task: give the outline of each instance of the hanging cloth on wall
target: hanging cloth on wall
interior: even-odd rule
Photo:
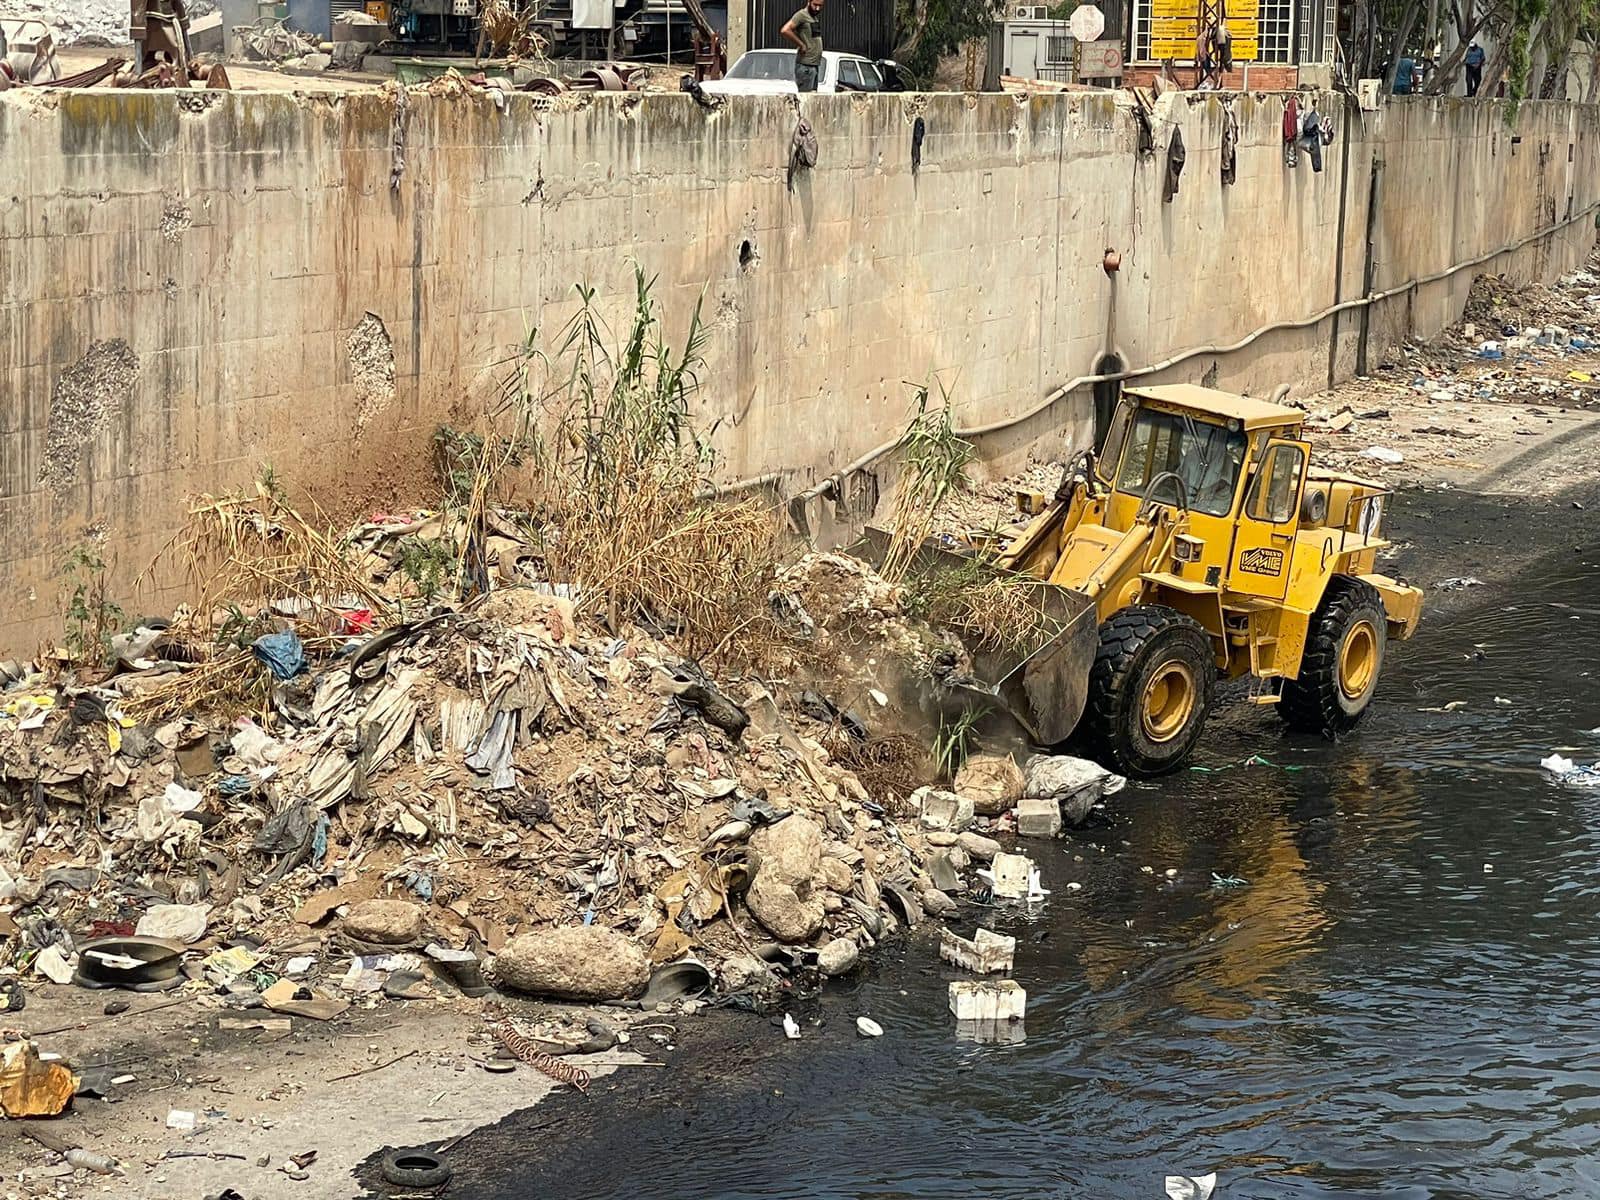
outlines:
[[[1284,162],[1287,167],[1294,168],[1298,165],[1297,145],[1299,137],[1299,116],[1297,99],[1292,95],[1286,100],[1282,125],[1284,148]]]
[[[1179,191],[1179,179],[1186,160],[1186,153],[1180,129],[1174,128],[1167,152],[1167,161],[1163,189],[1163,202],[1168,204]]]
[[[1239,125],[1232,104],[1224,104],[1223,109],[1223,117],[1221,151],[1221,181],[1223,185],[1233,185],[1236,181],[1237,146],[1239,135]]]

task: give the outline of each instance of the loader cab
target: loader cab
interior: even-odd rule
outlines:
[[[1172,573],[1186,582],[1281,601],[1288,585],[1290,550],[1296,532],[1309,455],[1300,435],[1303,414],[1298,410],[1191,384],[1127,389],[1102,446],[1097,471],[1110,492],[1106,507],[1106,525],[1123,532],[1133,527],[1141,508],[1159,507],[1185,527],[1173,550]]]

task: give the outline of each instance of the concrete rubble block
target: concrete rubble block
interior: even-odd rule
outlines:
[[[746,905],[758,922],[780,942],[793,943],[808,941],[821,930],[827,913],[821,899],[813,891],[808,880],[799,887],[786,882],[776,870],[764,868],[758,871],[745,896]]]
[[[993,894],[996,899],[1020,900],[1027,898],[1033,863],[1027,856],[1002,853],[995,856],[992,866],[994,879]]]
[[[958,1021],[1005,1021],[1022,1019],[1025,1014],[1026,992],[1015,980],[1004,979],[992,981],[954,981],[949,984],[949,1009]]]
[[[927,863],[927,868],[933,888],[945,893],[956,892],[962,890],[962,883],[959,871],[952,861],[949,852],[939,852],[929,856]]]
[[[1098,801],[1121,790],[1126,785],[1126,779],[1087,759],[1060,755],[1035,755],[1030,758],[1024,767],[1024,796],[1034,798],[1052,798],[1058,803],[1064,822],[1074,825],[1080,823]]]
[[[386,945],[402,945],[417,941],[424,932],[424,913],[420,906],[409,901],[397,899],[370,899],[352,905],[343,921],[343,931],[357,940]]]
[[[984,928],[979,928],[972,939],[966,939],[948,930],[941,932],[940,956],[943,961],[978,974],[1006,973],[1013,969],[1016,939]]]
[[[766,873],[791,886],[808,885],[818,872],[822,861],[823,839],[821,827],[810,818],[800,813],[795,813],[780,821],[758,831],[750,838],[748,859],[751,869],[757,876]]]
[[[968,831],[960,834],[959,845],[972,859],[981,862],[989,862],[998,854],[1002,852],[1001,844],[997,841],[972,831]]]
[[[943,892],[935,888],[928,888],[921,892],[919,897],[926,914],[936,917],[947,915],[956,911],[959,907],[958,902]]]
[[[841,938],[829,942],[818,951],[818,967],[825,976],[833,977],[845,974],[854,968],[859,960],[859,948],[855,942],[847,938]]]
[[[617,931],[595,926],[572,926],[522,934],[510,940],[495,958],[494,973],[503,988],[559,999],[582,1001],[603,1001],[635,998],[647,988],[651,965],[645,952]]]
[[[971,801],[955,793],[931,788],[921,788],[911,797],[919,808],[921,823],[925,829],[958,834],[970,826],[974,818],[974,809]]]
[[[971,801],[977,814],[988,816],[998,815],[1014,807],[1023,794],[1024,781],[1023,772],[1008,755],[977,754],[969,757],[955,777],[954,790]]]
[[[1041,838],[1053,838],[1060,834],[1062,827],[1062,815],[1061,806],[1054,797],[1025,797],[1018,803],[1016,817],[1018,835],[1022,837]]]

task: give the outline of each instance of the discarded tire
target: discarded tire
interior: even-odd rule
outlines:
[[[451,1176],[451,1168],[433,1155],[420,1151],[398,1151],[385,1155],[381,1163],[381,1173],[387,1182],[402,1187],[432,1188],[444,1184]]]

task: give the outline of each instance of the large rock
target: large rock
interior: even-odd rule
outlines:
[[[1035,755],[1027,761],[1024,771],[1024,794],[1030,798],[1054,800],[1057,804],[1065,821],[1070,824],[1080,823],[1098,800],[1122,790],[1127,780],[1089,760],[1070,756]]]
[[[343,930],[356,940],[385,945],[403,945],[415,942],[422,936],[424,929],[424,914],[419,906],[408,901],[396,899],[372,899],[353,904],[344,920]]]
[[[824,888],[842,894],[849,894],[853,889],[855,877],[849,866],[840,859],[832,857],[825,857],[821,860],[818,878]]]
[[[646,953],[619,932],[595,926],[574,926],[521,934],[507,943],[495,959],[494,972],[501,985],[513,990],[560,999],[583,1001],[601,1001],[634,998],[644,991],[650,977],[650,964]]]
[[[984,754],[969,756],[955,777],[953,790],[972,802],[976,814],[990,816],[998,815],[1014,807],[1023,794],[1024,780],[1023,772],[1009,756]]]
[[[809,817],[796,813],[772,825],[761,829],[750,838],[748,860],[752,870],[757,876],[769,872],[775,879],[793,886],[808,884],[818,872],[822,857],[823,839],[821,827]]]
[[[822,929],[826,914],[821,898],[814,893],[809,879],[798,885],[788,883],[769,865],[758,871],[745,896],[746,905],[762,926],[781,942],[792,943],[808,941]]]
[[[973,831],[966,831],[959,836],[959,846],[969,854],[973,859],[984,862],[990,861],[1004,849],[999,842]]]
[[[859,959],[859,949],[856,943],[848,938],[833,940],[818,951],[818,967],[824,975],[831,977],[844,974],[855,967]]]

